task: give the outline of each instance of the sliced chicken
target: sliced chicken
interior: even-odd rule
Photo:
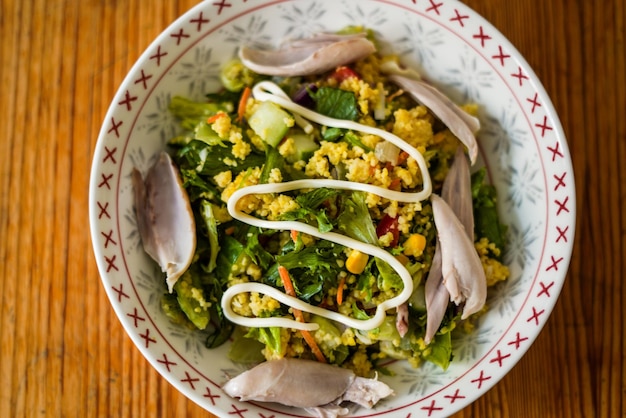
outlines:
[[[466,233],[472,243],[474,239],[474,221],[471,190],[471,176],[468,160],[462,147],[457,148],[453,162],[442,188],[442,198],[450,207],[463,226]],[[443,281],[442,268],[441,245],[438,239],[435,252],[425,289],[427,316],[427,325],[425,337],[425,342],[429,344],[440,326],[446,311],[450,295]]]
[[[450,294],[443,282],[441,246],[437,238],[436,247],[431,266],[425,285],[425,298],[427,314],[427,322],[424,340],[426,344],[430,343],[438,330],[445,315],[450,299]]]
[[[392,395],[393,391],[383,382],[373,379],[368,379],[357,376],[350,370],[331,365],[308,360],[283,358],[285,359],[268,361],[260,364],[228,381],[222,388],[228,395],[246,401],[274,402],[293,407],[304,408],[320,417],[334,417],[346,414],[348,410],[340,406],[341,402],[346,401],[353,402],[370,409],[381,399]]]
[[[390,74],[388,78],[413,97],[418,102],[430,109],[467,148],[470,157],[471,165],[475,163],[478,153],[478,145],[474,134],[480,127],[479,120],[461,109],[445,95],[431,85],[423,81],[396,74]]]
[[[471,175],[469,161],[462,147],[458,146],[452,164],[442,186],[441,197],[450,207],[463,226],[468,236],[473,243],[474,240],[474,222],[473,205],[471,189]]]
[[[139,233],[146,253],[156,261],[167,275],[167,283],[170,293],[178,279],[188,268],[195,253],[196,241],[195,222],[188,196],[182,184],[178,171],[170,157],[166,152],[162,152],[156,162],[149,170],[144,180],[140,171],[135,168],[132,172],[132,180],[135,197],[135,208]]]
[[[403,303],[397,307],[396,320],[396,328],[401,338],[405,336],[409,329],[409,312],[407,303]]]
[[[487,288],[485,275],[482,264],[472,242],[466,233],[465,228],[461,223],[448,204],[440,197],[434,194],[431,197],[434,219],[441,248],[443,284],[450,294],[450,299],[457,305],[464,303],[462,319],[466,318],[482,309],[486,300]]]
[[[301,76],[319,74],[360,59],[375,52],[376,46],[362,34],[349,35],[323,34],[309,38],[293,41],[275,50],[259,50],[244,46],[239,51],[239,57],[245,66],[259,74],[288,77],[293,76]]]

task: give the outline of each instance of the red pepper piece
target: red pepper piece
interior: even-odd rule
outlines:
[[[360,76],[353,70],[349,67],[345,66],[341,66],[336,68],[334,72],[329,76],[329,78],[336,80],[338,84],[349,78],[360,78]]]
[[[393,234],[393,239],[390,245],[392,248],[397,246],[400,234],[399,231],[398,221],[397,217],[392,217],[386,214],[377,225],[376,232],[379,238],[385,235],[390,232]]]

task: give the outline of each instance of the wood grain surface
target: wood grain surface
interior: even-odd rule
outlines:
[[[93,150],[106,110],[125,74],[150,42],[178,16],[195,4],[197,0],[1,0],[0,17],[0,141],[4,144],[0,164],[0,417],[206,417],[210,415],[180,394],[152,369],[124,332],[107,299],[96,268],[88,227],[88,180]],[[559,114],[569,142],[576,176],[578,221],[572,262],[564,289],[552,315],[538,339],[518,365],[487,394],[455,416],[462,417],[626,417],[625,327],[626,323],[626,210],[626,8],[623,1],[557,0],[472,0],[466,2],[490,21],[521,51],[542,81]]]

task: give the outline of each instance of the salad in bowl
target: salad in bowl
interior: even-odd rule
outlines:
[[[120,229],[123,269],[108,254],[100,267],[120,318],[138,317],[138,305],[153,328],[132,330],[138,346],[164,375],[210,411],[221,413],[242,402],[253,410],[320,416],[369,415],[432,406],[428,415],[451,410],[475,395],[461,390],[464,380],[485,391],[495,373],[488,370],[514,354],[502,352],[516,336],[516,356],[523,354],[525,337],[515,326],[540,271],[515,262],[540,250],[519,247],[520,210],[524,204],[496,174],[503,169],[496,149],[486,153],[484,135],[493,135],[494,125],[488,116],[493,102],[478,95],[460,98],[441,88],[421,63],[410,59],[379,25],[357,25],[339,20],[334,26],[299,35],[293,33],[274,44],[239,39],[232,52],[208,67],[212,83],[189,83],[189,89],[161,91],[164,80],[185,72],[183,57],[192,55],[212,62],[200,37],[174,60],[148,95],[137,115],[129,115],[132,129],[127,135],[115,209],[130,225]],[[91,188],[100,213],[112,220],[99,187]],[[113,114],[107,134],[119,136],[124,121]],[[206,383],[204,396],[187,379],[193,375]],[[96,164],[91,179],[105,178],[102,164]],[[459,404],[439,408],[452,392]],[[511,140],[514,130],[497,139],[497,145]],[[227,39],[230,22],[216,26]],[[515,207],[512,215],[502,210],[502,201]],[[151,136],[157,139],[142,145],[136,138]],[[501,361],[490,361],[495,348]],[[255,17],[244,12],[234,20]]]

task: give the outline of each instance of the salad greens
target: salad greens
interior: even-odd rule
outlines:
[[[245,328],[235,326],[224,317],[220,303],[223,292],[235,283],[255,281],[283,290],[285,286],[278,267],[287,268],[297,297],[307,302],[360,319],[369,319],[377,304],[398,294],[404,287],[400,276],[389,264],[372,256],[363,261],[364,268],[357,274],[346,270],[346,262],[353,249],[303,234],[257,228],[232,219],[225,208],[228,196],[239,187],[305,178],[333,177],[352,180],[359,172],[354,168],[368,164],[362,181],[377,181],[407,189],[407,175],[419,180],[406,159],[395,163],[370,163],[375,145],[371,139],[349,130],[316,125],[312,134],[293,124],[292,115],[275,105],[241,106],[243,91],[262,79],[235,60],[225,67],[221,77],[225,90],[207,95],[206,101],[198,102],[174,96],[168,108],[180,122],[181,133],[170,140],[169,144],[196,218],[198,244],[193,264],[175,285],[173,294],[164,294],[161,303],[163,311],[175,323],[205,332],[207,347],[216,347],[231,338],[230,359],[246,363],[287,356],[311,356],[299,333],[279,327]],[[452,359],[452,331],[462,325],[458,307],[451,303],[439,330],[430,344],[425,344],[426,310],[424,288],[434,251],[436,238],[430,203],[426,200],[421,207],[395,205],[385,200],[370,202],[366,193],[325,188],[276,195],[248,196],[246,211],[262,218],[304,222],[324,233],[333,231],[366,243],[384,248],[403,262],[413,279],[415,289],[408,303],[408,331],[401,336],[396,326],[396,313],[390,311],[381,326],[368,332],[353,330],[324,318],[309,314],[306,320],[319,324],[315,339],[326,359],[334,364],[355,366],[359,353],[367,352],[372,367],[387,357],[408,359],[414,366],[426,360],[446,369]],[[357,121],[369,116],[361,113],[358,94],[321,78],[277,80],[287,92],[306,88],[316,112],[333,118]],[[471,177],[477,237],[485,238],[499,249],[504,249],[506,228],[497,220],[495,189],[485,183],[485,170],[479,170]],[[439,123],[433,122],[431,136],[420,145],[436,175],[435,191],[440,188],[458,141]],[[265,295],[239,295],[234,301],[244,316],[283,317],[294,315],[292,310]],[[411,234],[421,234],[426,244],[421,255],[406,255],[403,245]],[[388,98],[390,110],[417,105],[388,86],[391,94]],[[228,118],[229,133],[225,134],[216,121]],[[348,149],[348,157],[336,158],[333,153]],[[395,238],[384,242],[384,236],[391,231]],[[425,114],[424,121],[432,122],[432,115]],[[361,70],[356,66],[349,74],[358,74]]]

